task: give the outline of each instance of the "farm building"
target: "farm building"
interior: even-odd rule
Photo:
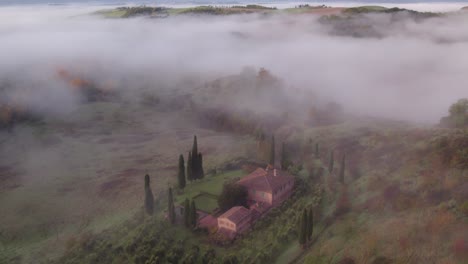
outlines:
[[[291,195],[294,187],[294,177],[286,172],[268,166],[266,169],[258,168],[248,175],[239,180],[238,184],[246,187],[248,194],[249,209],[241,206],[237,206],[233,207],[218,217],[218,231],[226,235],[232,239],[236,234],[241,233],[247,230],[255,220],[272,208],[278,206]]]

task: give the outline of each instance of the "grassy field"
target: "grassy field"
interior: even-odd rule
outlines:
[[[222,173],[218,175],[211,176],[207,176],[206,178],[187,184],[186,188],[178,195],[177,194],[175,202],[182,205],[185,199],[195,199],[197,207],[202,210],[211,213],[218,207],[216,197],[220,194],[222,190],[223,184],[227,181],[242,177],[246,173],[241,170],[236,170]]]
[[[14,133],[0,133],[0,167],[13,173],[3,174],[0,170],[0,179],[5,176],[12,176],[0,190],[0,206],[2,214],[0,221],[0,245],[5,248],[0,251],[0,260],[17,258],[23,263],[29,263],[36,258],[44,259],[60,255],[65,249],[66,242],[86,232],[100,232],[110,227],[119,225],[131,217],[142,206],[143,188],[143,178],[146,173],[150,174],[152,190],[156,197],[176,181],[178,155],[189,151],[192,144],[193,135],[197,134],[199,141],[199,149],[204,155],[204,166],[207,171],[230,160],[246,156],[249,146],[255,142],[247,137],[231,135],[198,128],[190,116],[181,112],[175,113],[168,112],[160,113],[152,109],[139,106],[129,106],[123,107],[117,103],[91,103],[83,106],[67,116],[66,121],[54,120],[45,120],[43,125],[16,127]],[[206,179],[190,192],[194,195],[201,190],[219,192],[224,179],[241,173],[237,172]],[[214,207],[212,201],[208,208]]]

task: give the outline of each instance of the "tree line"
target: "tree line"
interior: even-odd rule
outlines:
[[[195,134],[193,141],[192,149],[193,150],[189,151],[186,165],[185,167],[185,163],[183,154],[180,154],[179,158],[178,167],[178,185],[180,189],[184,189],[187,181],[191,182],[198,179],[203,179],[205,175],[203,167],[203,157],[202,153],[198,151],[197,137]]]

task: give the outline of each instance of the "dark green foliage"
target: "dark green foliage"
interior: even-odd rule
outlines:
[[[290,164],[290,162],[288,154],[286,148],[284,141],[282,144],[281,153],[281,169],[283,170],[287,170]]]
[[[192,228],[195,228],[197,225],[198,216],[197,213],[196,205],[194,200],[191,201],[190,212],[190,224]]]
[[[332,173],[334,165],[334,151],[332,150],[330,154],[329,167],[328,166],[329,173]]]
[[[190,203],[188,199],[185,199],[184,206],[184,214],[183,212],[184,218],[184,224],[186,227],[190,227],[191,226],[190,221]]]
[[[307,223],[307,240],[310,242],[312,238],[313,232],[313,211],[311,207],[307,215],[308,218]]]
[[[300,225],[299,232],[299,243],[304,247],[307,241],[307,212],[304,208],[301,218],[300,216],[299,227]]]
[[[202,259],[202,263],[210,263],[210,261],[214,261],[216,258],[216,253],[214,249],[210,248],[210,249],[206,251],[203,255]]]
[[[223,188],[222,192],[218,198],[218,204],[221,211],[225,211],[233,207],[234,206],[242,206],[247,207],[247,197],[248,193],[247,189],[243,186],[235,183],[228,183],[223,186]]]
[[[192,145],[192,150],[189,154],[189,158],[187,166],[187,177],[191,180],[195,180],[204,178],[203,159],[202,155],[198,150],[197,141],[197,137],[195,136],[194,135],[193,147]]]
[[[275,140],[274,135],[272,135],[270,149],[269,164],[273,166],[275,165]]]
[[[169,188],[168,197],[168,216],[170,223],[174,224],[176,220],[176,217],[174,204],[173,197],[172,188]]]
[[[188,153],[187,166],[187,178],[190,182],[193,181],[192,168],[192,153],[190,152]]]
[[[201,153],[198,154],[199,158],[198,156],[199,162],[199,177],[200,179],[204,178],[205,174],[204,176],[203,161],[203,157]]]
[[[468,99],[461,99],[456,102],[457,103],[452,104],[449,110],[449,116],[441,118],[440,124],[445,127],[454,128],[461,128],[468,127]]]
[[[339,175],[339,179],[342,184],[344,183],[345,169],[345,155],[344,153],[341,161],[341,163]]]
[[[144,204],[146,213],[150,215],[152,215],[154,210],[154,198],[153,194],[151,190],[150,183],[150,179],[148,174],[146,174],[144,180],[145,178],[145,199]]]
[[[179,157],[178,175],[178,184],[180,189],[184,189],[186,185],[185,168],[185,164],[184,159],[182,153]]]
[[[199,158],[198,153],[197,136],[195,135],[193,140],[192,153],[192,173],[193,179],[198,179],[199,174]]]

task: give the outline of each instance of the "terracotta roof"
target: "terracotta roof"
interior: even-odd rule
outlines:
[[[238,223],[239,223],[245,218],[249,216],[250,216],[250,211],[244,207],[242,206],[236,206],[234,207],[233,207],[220,216],[219,218],[226,218],[231,221],[237,224]]]
[[[238,183],[244,186],[249,189],[253,189],[272,193],[275,190],[279,188],[286,183],[295,178],[286,172],[278,169],[268,169],[258,168],[250,174],[242,178]]]

